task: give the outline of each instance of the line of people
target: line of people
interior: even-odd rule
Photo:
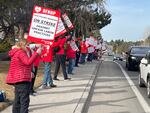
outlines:
[[[74,74],[73,71],[75,66],[79,68],[79,63],[83,65],[86,61],[86,57],[88,61],[92,61],[95,55],[94,52],[99,50],[99,47],[97,50],[95,45],[91,45],[85,40],[80,39],[82,38],[75,38],[74,40],[70,34],[66,36],[65,35],[57,37],[53,43],[46,44],[44,45],[31,43],[27,41],[28,34],[26,32],[23,37],[15,44],[9,52],[9,56],[11,57],[10,67],[6,79],[6,83],[14,86],[15,90],[15,97],[13,107],[13,113],[28,113],[28,109],[30,100],[29,96],[31,95],[35,95],[36,91],[34,89],[34,85],[37,74],[38,68],[41,62],[45,63],[44,64],[44,73],[42,83],[41,82],[43,90],[44,89],[58,87],[54,84],[53,80],[59,80],[58,75],[61,65],[64,79],[65,80],[70,80],[72,75]],[[55,67],[54,74],[52,77],[51,70],[51,65],[53,61],[54,57],[55,59]],[[67,67],[66,66],[66,61],[68,62]]]

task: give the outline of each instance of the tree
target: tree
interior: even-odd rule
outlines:
[[[139,46],[143,45],[143,41],[142,40],[133,42],[134,41],[125,42],[127,41],[122,40],[118,39],[120,40],[112,40],[109,42],[110,43],[108,44],[113,46],[113,52],[115,52],[117,54],[121,54],[122,52],[126,52],[130,46]]]
[[[89,32],[93,31],[94,30],[99,30],[110,23],[111,21],[111,14],[105,10],[104,6],[105,0],[73,0],[75,1],[69,0],[18,0],[10,0],[1,0],[0,3],[0,33],[1,33],[5,34],[2,36],[4,36],[2,41],[3,41],[7,38],[10,38],[12,41],[13,43],[15,40],[16,34],[20,33],[21,36],[25,30],[26,31],[27,31],[29,27],[30,22],[32,13],[32,11],[34,4],[59,10],[62,12],[60,13],[67,13],[72,22],[75,27],[74,31],[77,36],[81,36],[83,35],[85,36],[89,34]],[[19,32],[22,31],[21,33]]]

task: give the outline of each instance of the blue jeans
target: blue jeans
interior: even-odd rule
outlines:
[[[87,61],[92,61],[93,59],[93,53],[88,53],[88,56]]]
[[[80,62],[81,64],[85,63],[86,55],[86,53],[82,53],[81,56]]]
[[[75,64],[75,59],[71,58],[69,58],[68,70],[68,74],[72,74],[73,68]]]
[[[41,84],[45,85],[49,85],[47,84],[52,85],[53,83],[53,81],[51,75],[51,63],[49,62],[45,62],[45,67],[44,72],[43,83]]]

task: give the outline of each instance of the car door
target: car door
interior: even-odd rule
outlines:
[[[143,64],[142,67],[142,71],[143,75],[142,75],[145,82],[147,81],[147,77],[148,73],[150,70],[150,64],[149,66],[150,61],[149,56],[150,58],[150,53],[147,53],[145,59],[148,60],[148,64]]]
[[[143,63],[140,63],[140,70],[141,78],[144,79],[144,69],[145,67]],[[144,57],[142,60],[145,59]]]

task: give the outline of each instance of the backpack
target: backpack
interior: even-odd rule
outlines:
[[[0,102],[4,102],[6,99],[6,93],[4,91],[0,90]]]
[[[60,48],[59,46],[58,46],[54,48],[53,51],[54,53],[59,52]]]

